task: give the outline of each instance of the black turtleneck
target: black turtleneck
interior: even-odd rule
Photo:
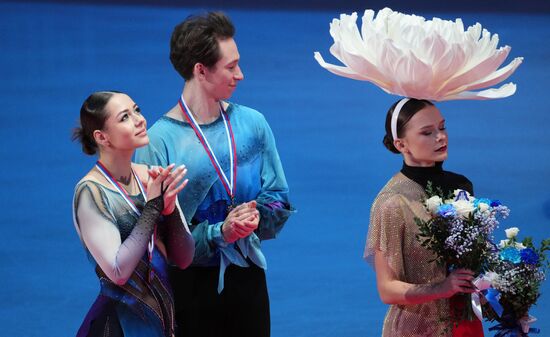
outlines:
[[[456,189],[460,189],[468,191],[472,195],[474,195],[473,190],[473,185],[469,179],[462,175],[451,172],[444,171],[442,166],[444,162],[437,162],[435,166],[431,167],[417,167],[409,166],[404,163],[401,172],[408,178],[414,181],[426,189],[428,182],[431,181],[433,187],[440,187],[445,195],[451,193]]]

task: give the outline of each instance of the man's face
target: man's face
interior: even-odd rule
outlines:
[[[218,40],[221,56],[217,63],[209,69],[206,69],[205,76],[207,85],[206,87],[212,97],[218,100],[224,100],[230,98],[236,88],[238,82],[242,80],[244,76],[239,66],[239,61],[240,57],[237,46],[233,38],[230,38],[222,40]]]

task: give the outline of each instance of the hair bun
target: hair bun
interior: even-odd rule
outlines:
[[[82,150],[85,154],[92,155],[96,154],[97,150],[97,144],[92,140],[84,134],[83,128],[79,126],[79,127],[74,128],[73,131],[71,139],[74,141],[78,141],[81,143],[82,149]]]

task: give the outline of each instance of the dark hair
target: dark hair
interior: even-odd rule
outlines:
[[[195,64],[200,63],[208,68],[212,68],[221,57],[218,40],[223,40],[234,37],[235,29],[230,19],[222,12],[210,12],[202,15],[190,16],[175,27],[171,37],[170,46],[170,60],[176,71],[186,80],[193,78],[193,71]]]
[[[93,134],[94,130],[102,130],[108,115],[105,108],[107,104],[113,95],[122,92],[114,91],[100,91],[92,94],[84,101],[80,111],[80,126],[73,129],[72,140],[78,140],[82,145],[82,149],[85,154],[93,155],[97,152],[98,146],[94,139]]]
[[[400,111],[397,121],[397,135],[399,138],[403,137],[407,124],[412,117],[418,112],[424,108],[428,106],[433,106],[433,103],[427,100],[421,100],[410,98],[403,106]],[[393,112],[400,99],[390,107],[387,113],[385,124],[386,133],[383,138],[383,143],[386,148],[390,151],[394,153],[401,153],[394,147],[394,139],[392,135],[391,128],[391,121]]]

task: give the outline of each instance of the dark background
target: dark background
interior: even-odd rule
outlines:
[[[183,1],[159,0],[116,1],[100,0],[86,0],[82,1],[66,0],[49,1],[43,0],[35,0],[30,2],[45,3],[50,3],[54,2],[72,4],[84,3],[112,5],[116,4],[133,6],[138,5],[145,5],[159,7],[187,8],[191,7],[200,8],[237,8],[257,10],[262,9],[304,10],[311,11],[338,10],[364,10],[365,8],[378,9],[389,7],[394,10],[403,12],[424,11],[438,11],[442,12],[457,11],[486,12],[550,12],[550,2],[542,0],[529,0],[525,1],[509,0],[471,0],[449,1],[425,0],[410,1],[398,0],[371,0],[367,1],[353,0],[340,0],[336,1],[324,0],[307,1],[293,0],[243,0],[235,1],[213,0],[187,0]]]

